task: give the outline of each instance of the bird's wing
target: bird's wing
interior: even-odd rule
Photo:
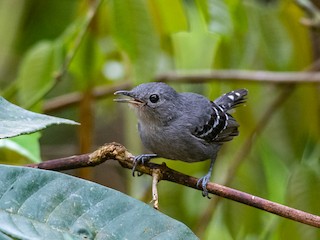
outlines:
[[[214,101],[215,104],[219,106],[225,111],[227,111],[240,105],[246,101],[246,97],[248,93],[248,90],[244,89],[239,89],[227,93],[221,96]]]
[[[201,124],[196,127],[192,133],[195,136],[208,142],[214,142],[218,143],[232,140],[234,136],[236,136],[239,134],[238,129],[239,124],[235,120],[232,116],[225,112],[223,108],[211,101],[211,114],[206,116],[206,120],[205,123]]]

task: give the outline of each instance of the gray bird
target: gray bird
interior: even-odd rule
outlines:
[[[203,190],[202,195],[208,197],[208,192],[206,186],[210,179],[217,154],[224,142],[229,141],[239,134],[238,129],[239,125],[233,117],[227,112],[240,104],[245,102],[248,91],[244,89],[235,90],[225,94],[214,101],[210,101],[204,96],[194,93],[179,93],[167,84],[159,82],[153,82],[139,85],[130,91],[118,91],[114,93],[117,95],[124,95],[130,98],[125,98],[115,99],[116,102],[125,102],[132,106],[136,113],[138,118],[138,128],[141,140],[145,147],[154,154],[143,154],[136,157],[133,169],[133,175],[137,164],[146,162],[155,157],[161,157],[174,160],[180,160],[186,162],[197,162],[211,159],[210,167],[208,173],[197,181],[197,186],[201,185]]]

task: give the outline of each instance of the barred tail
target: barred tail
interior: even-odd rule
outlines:
[[[221,107],[223,110],[227,111],[238,106],[246,101],[246,97],[248,93],[248,90],[244,89],[238,89],[225,94],[220,97],[214,101],[214,103]]]

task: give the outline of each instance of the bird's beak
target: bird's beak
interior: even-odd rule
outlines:
[[[113,94],[116,95],[122,95],[130,97],[131,98],[120,98],[114,99],[115,102],[124,103],[129,103],[136,107],[144,105],[144,102],[134,97],[131,91],[127,91],[122,90],[118,91],[117,91]]]

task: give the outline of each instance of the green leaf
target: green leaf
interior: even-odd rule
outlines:
[[[180,32],[172,35],[173,46],[175,55],[175,60],[176,68],[180,70],[205,69],[211,69],[217,49],[219,45],[220,41],[220,36],[216,34],[207,32],[208,33],[200,32]]]
[[[173,50],[174,48],[175,60],[176,68],[180,70],[197,69],[211,69],[215,55],[221,39],[221,36],[215,33],[208,32],[206,24],[202,13],[197,4],[192,1],[184,1],[184,3],[187,14],[190,27],[189,32],[180,32],[172,34]]]
[[[147,5],[145,1],[139,0],[120,1],[116,0],[111,2],[111,26],[113,29],[113,33],[116,40],[122,50],[125,51],[133,65],[133,75],[136,81],[143,82],[149,81],[154,76],[157,62],[157,54],[159,50],[159,40],[153,28],[150,15],[147,10]]]
[[[44,239],[48,240],[71,239],[191,239],[198,239],[185,225],[157,211],[145,204],[114,190],[102,186],[97,184],[60,173],[30,168],[6,166],[2,165],[0,169],[0,233],[10,239]]]
[[[293,45],[287,30],[279,17],[282,13],[281,11],[267,10],[267,12],[265,8],[255,8],[251,9],[257,13],[258,27],[260,34],[260,41],[263,47],[261,49],[264,55],[263,57],[266,61],[268,68],[278,70],[288,69],[292,63],[293,57]]]
[[[287,189],[287,201],[286,205],[317,215],[320,215],[319,205],[320,191],[319,193],[320,183],[320,175],[319,177],[320,161],[316,162],[304,162],[301,164],[297,164],[290,177]],[[285,236],[289,239],[320,239],[320,233],[319,229],[315,228],[310,228],[309,226],[295,222],[290,221],[286,219],[281,219],[283,223],[278,225],[278,230],[281,234],[283,240],[283,236]],[[319,157],[319,150],[318,155]]]
[[[5,100],[4,98],[0,97],[0,138],[6,138],[35,132],[45,128],[50,125],[57,124],[72,124],[76,125],[77,123],[71,120],[40,114],[28,111],[13,104]]]
[[[159,16],[160,20],[157,23],[159,30],[164,32],[163,34],[167,35],[180,31],[184,31],[186,30],[188,25],[186,19],[185,14],[182,3],[181,1],[163,0],[159,1],[151,1],[150,4],[154,5],[153,7],[154,11],[157,11],[156,16]]]
[[[234,28],[232,20],[231,11],[231,7],[229,7],[225,0],[209,0],[208,3],[208,9],[210,17],[209,23],[208,27],[209,31],[220,34],[222,36],[229,38],[233,34]]]
[[[288,170],[281,158],[275,149],[268,145],[268,142],[263,139],[260,139],[261,142],[259,148],[257,148],[260,154],[262,161],[264,172],[266,184],[266,188],[268,191],[268,199],[275,202],[284,203],[285,199],[285,194],[287,187],[287,185],[289,174]],[[273,186],[277,186],[276,188]]]
[[[22,165],[27,164],[31,162],[36,163],[41,162],[39,142],[40,133],[34,133],[32,134],[19,136],[8,139],[0,139],[0,163],[9,164],[13,164]]]
[[[24,107],[28,107],[32,106],[42,98],[55,83],[54,77],[54,73],[57,69],[61,60],[61,54],[58,53],[63,50],[61,50],[61,45],[57,43],[57,44],[48,41],[44,41],[37,44],[28,51],[22,62],[18,75],[19,102],[23,104]]]
[[[101,74],[101,69],[104,61],[105,55],[102,51],[95,36],[90,33],[88,33],[82,41],[82,43],[69,67],[69,70],[73,75],[75,77],[76,89],[80,89],[82,91],[95,84],[95,79],[99,79],[99,74]]]

